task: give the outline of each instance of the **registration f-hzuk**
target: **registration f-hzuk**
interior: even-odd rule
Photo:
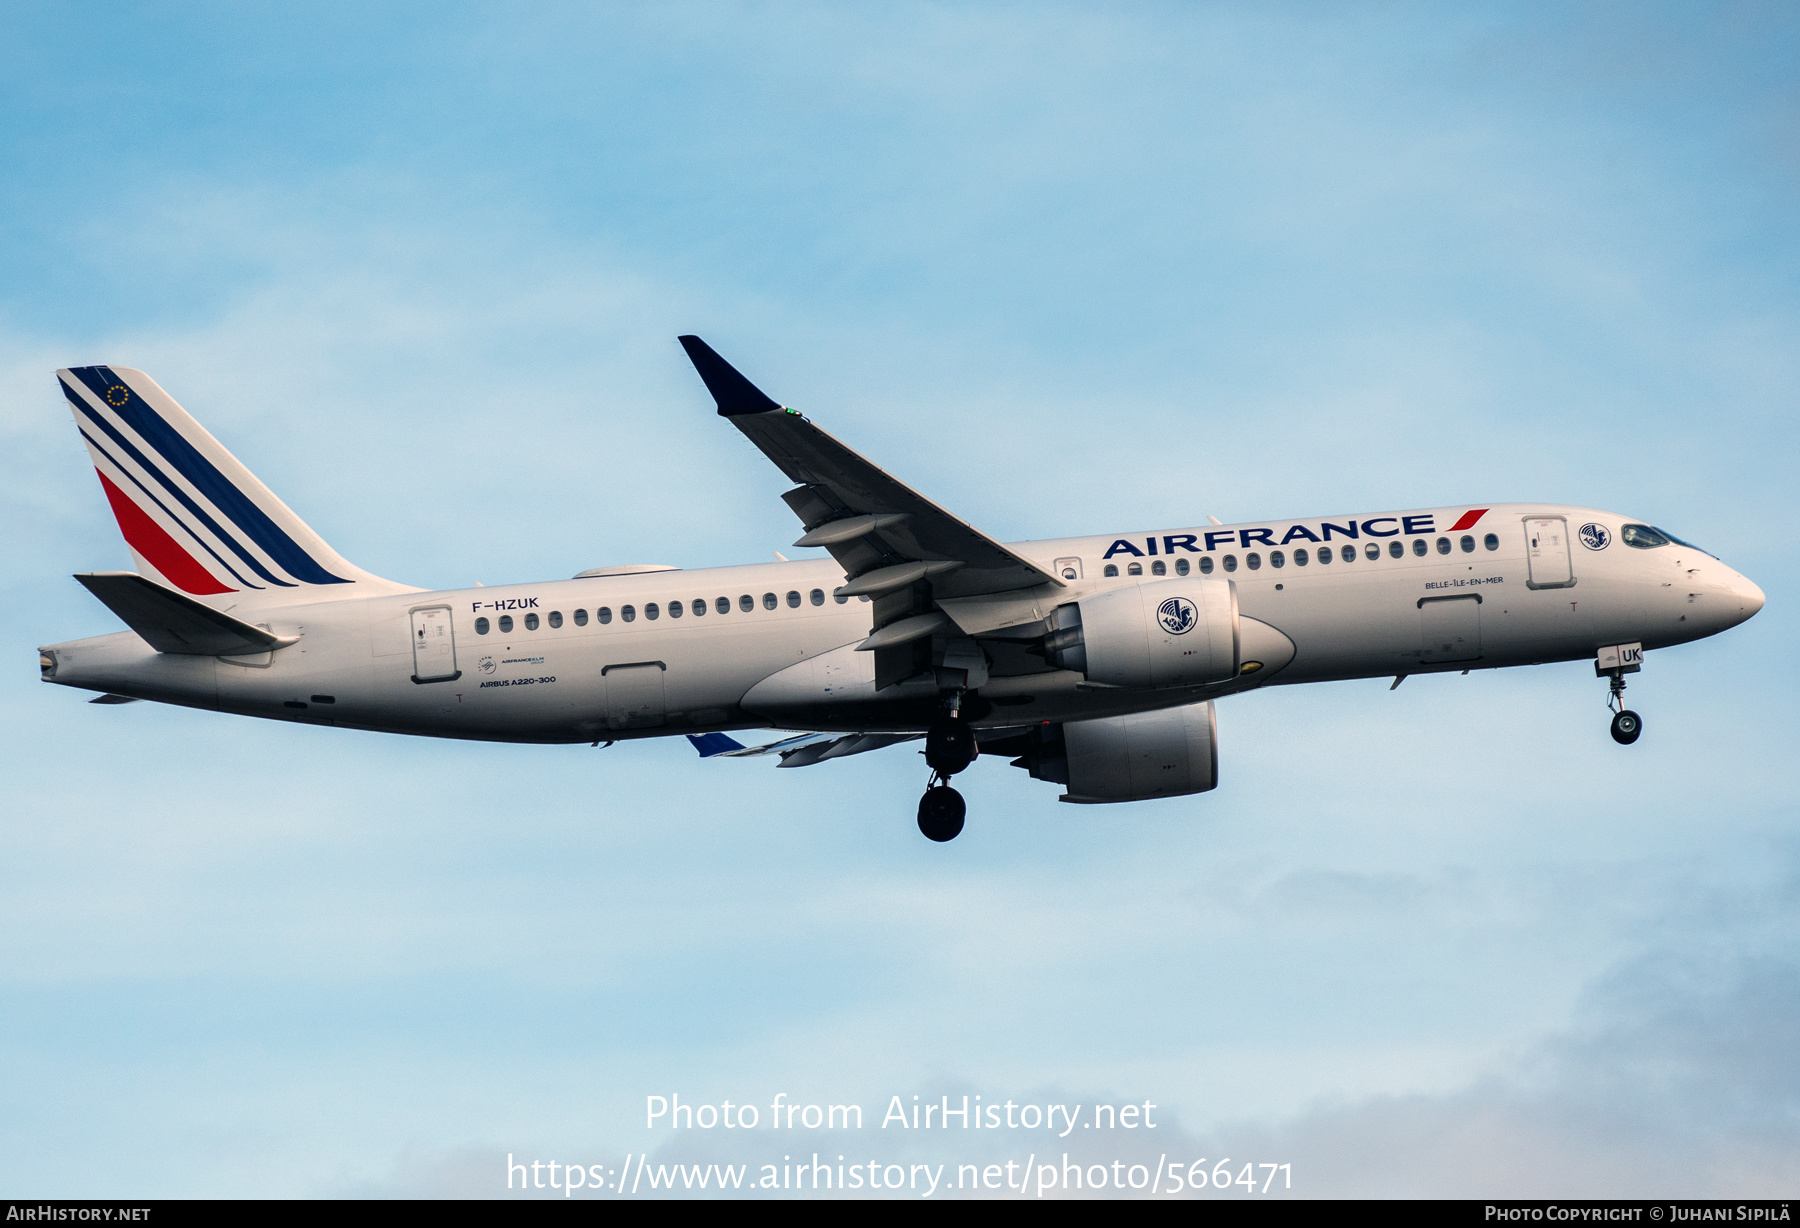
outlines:
[[[44,681],[99,692],[96,704],[146,700],[303,723],[450,738],[556,744],[687,735],[705,759],[768,756],[798,768],[923,738],[928,777],[917,824],[934,841],[962,831],[965,803],[949,781],[983,754],[1001,755],[1078,803],[1124,802],[1207,792],[1218,783],[1215,702],[1258,687],[1588,660],[1608,682],[1614,739],[1636,742],[1642,720],[1623,705],[1624,676],[1642,668],[1643,654],[1717,634],[1753,616],[1765,602],[1758,586],[1705,551],[1630,515],[1549,503],[1477,504],[1001,543],[953,515],[762,392],[697,337],[679,339],[719,410],[795,484],[782,497],[805,529],[795,545],[825,556],[693,571],[646,563],[596,567],[567,580],[430,592],[375,576],[341,557],[144,373],[120,366],[64,368],[57,375],[137,569],[77,575],[131,630],[39,648]],[[795,735],[749,748],[728,735],[752,727]]]

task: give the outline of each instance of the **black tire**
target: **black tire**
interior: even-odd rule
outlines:
[[[921,798],[918,813],[918,825],[921,833],[934,842],[944,842],[954,839],[963,829],[966,810],[964,799],[955,789],[944,784],[930,789]]]
[[[1613,718],[1611,724],[1611,735],[1615,741],[1622,745],[1630,745],[1638,739],[1642,730],[1642,721],[1638,714],[1629,710],[1620,710]]]

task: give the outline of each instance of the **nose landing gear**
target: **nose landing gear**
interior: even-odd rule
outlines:
[[[936,842],[945,842],[955,838],[963,830],[966,806],[961,794],[949,785],[949,778],[967,768],[979,753],[973,730],[959,717],[960,695],[943,715],[933,722],[926,735],[925,757],[932,774],[929,785],[918,806],[918,825],[922,834]]]
[[[1641,718],[1634,711],[1622,709],[1616,712],[1611,723],[1611,735],[1615,741],[1623,745],[1628,745],[1635,742],[1641,733]]]
[[[1641,660],[1641,649],[1634,655],[1621,653],[1619,649],[1603,650],[1596,662],[1596,673],[1610,678],[1608,706],[1614,713],[1610,728],[1612,738],[1621,745],[1629,745],[1638,740],[1642,730],[1642,720],[1639,714],[1624,707],[1625,672],[1637,672],[1639,666],[1625,663],[1631,660]]]

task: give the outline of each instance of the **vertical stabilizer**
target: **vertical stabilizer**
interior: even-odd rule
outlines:
[[[58,376],[114,514],[140,574],[215,606],[266,606],[415,591],[360,570],[340,556],[154,382],[140,371],[123,367],[93,366],[59,370]]]

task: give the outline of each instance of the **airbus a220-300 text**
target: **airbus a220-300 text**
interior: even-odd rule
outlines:
[[[722,414],[794,483],[783,497],[805,530],[795,546],[826,552],[810,559],[697,570],[648,565],[603,566],[560,581],[429,592],[367,574],[336,553],[145,374],[125,367],[86,366],[57,373],[137,569],[76,576],[132,629],[40,649],[44,680],[103,693],[94,703],[149,700],[274,719],[416,735],[565,744],[686,734],[705,757],[773,756],[795,768],[923,738],[930,778],[917,813],[922,833],[942,842],[963,829],[964,802],[948,781],[983,754],[1000,755],[1079,803],[1123,802],[1204,793],[1218,783],[1215,702],[1254,687],[1584,660],[1608,679],[1613,738],[1634,743],[1642,721],[1622,704],[1625,675],[1641,668],[1643,653],[1714,635],[1755,615],[1765,599],[1756,585],[1703,550],[1630,515],[1549,503],[1481,503],[1008,543],[993,540],[768,397],[696,336],[680,340]],[[794,730],[793,738],[746,748],[728,730]]]

